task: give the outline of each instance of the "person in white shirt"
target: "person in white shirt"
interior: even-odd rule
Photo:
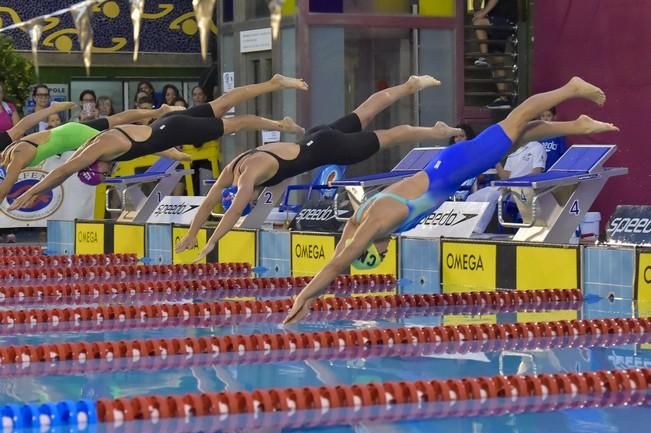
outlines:
[[[547,154],[543,145],[539,142],[533,141],[519,148],[509,155],[504,165],[498,163],[495,168],[499,179],[507,179],[542,173],[545,168]],[[489,202],[491,211],[485,213],[482,217],[475,231],[479,233],[483,233],[490,222],[497,204],[500,193],[499,187],[486,187],[475,192],[469,195],[466,201],[475,202]],[[518,206],[523,219],[530,215],[528,202],[531,203],[531,189],[512,189],[512,197]]]

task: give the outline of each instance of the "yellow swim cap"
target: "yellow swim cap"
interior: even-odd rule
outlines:
[[[359,256],[356,260],[351,263],[353,267],[359,270],[366,270],[373,269],[379,266],[384,258],[384,255],[380,253],[374,243],[371,243],[367,250]],[[348,239],[346,242],[346,247],[351,243],[352,239]]]

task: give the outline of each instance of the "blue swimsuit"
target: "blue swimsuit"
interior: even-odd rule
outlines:
[[[414,229],[423,218],[428,216],[453,194],[465,180],[479,175],[496,165],[506,154],[512,146],[512,142],[498,123],[486,129],[474,139],[455,144],[441,151],[423,170],[427,175],[429,182],[428,190],[419,197],[412,199],[407,199],[399,195],[387,192],[381,192],[376,194],[362,204],[358,209],[354,217],[358,224],[364,209],[374,201],[383,198],[391,198],[407,206],[409,213],[407,217],[394,233],[399,233]]]

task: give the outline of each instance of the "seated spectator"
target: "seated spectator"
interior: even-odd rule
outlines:
[[[48,128],[46,129],[52,129],[56,127],[61,125],[63,123],[61,117],[58,113],[53,113],[48,116],[47,120]]]
[[[547,153],[547,156],[545,170],[546,171],[564,154],[567,148],[565,137],[561,136],[548,139],[541,142]],[[556,110],[555,107],[542,113],[539,119],[548,122],[556,120]]]
[[[138,102],[141,98],[146,97],[150,97],[152,101],[154,100],[153,97],[145,92],[139,91],[134,95],[134,99],[133,108],[138,108]]]
[[[174,106],[178,106],[186,108],[188,108],[188,103],[182,97],[178,97],[173,101],[172,105]]]
[[[32,90],[32,96],[34,100],[35,105],[34,106],[33,113],[47,108],[50,106],[50,91],[47,85],[43,84],[36,84]],[[45,130],[48,128],[47,122],[40,122],[39,125],[26,131],[25,135]]]
[[[192,93],[191,91],[192,99],[192,105],[195,106],[201,104],[206,103],[208,99],[207,95],[203,88],[201,86],[197,85],[192,88]]]
[[[541,142],[533,141],[519,148],[509,155],[503,167],[501,163],[496,164],[496,168],[498,179],[507,179],[536,174],[544,172],[546,160],[546,152]],[[493,211],[485,214],[482,218],[477,228],[477,232],[483,233],[491,220],[500,194],[500,188],[496,187],[487,187],[470,194],[465,201],[474,202],[489,202]],[[512,196],[522,214],[522,209],[529,206],[531,198],[530,190],[524,189],[514,189]]]
[[[97,100],[97,107],[99,114],[99,118],[103,118],[111,116],[115,114],[115,112],[111,98],[108,96],[100,96]]]
[[[473,128],[469,124],[461,123],[455,126],[463,131],[463,134],[451,137],[449,141],[450,145],[475,138],[476,134]]]
[[[134,100],[134,106],[137,101],[139,92],[142,92],[152,97],[152,99],[154,102],[154,106],[156,107],[160,106],[161,102],[160,95],[157,94],[154,87],[150,81],[144,80],[138,83],[137,87],[136,96]]]
[[[97,99],[96,95],[94,91],[89,89],[85,89],[80,94],[81,111],[79,115],[79,121],[83,122],[99,118],[99,112],[97,108]]]
[[[177,87],[171,84],[167,84],[163,87],[162,91],[163,103],[170,105],[173,105],[175,99],[179,98],[181,96],[179,91]]]
[[[0,131],[4,132],[8,131],[20,121],[20,117],[15,106],[10,102],[5,101],[5,97],[4,90],[5,86],[4,82],[0,81]]]

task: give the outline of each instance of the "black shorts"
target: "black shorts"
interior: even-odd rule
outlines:
[[[378,152],[380,148],[379,140],[375,132],[369,131],[358,131],[362,128],[357,128],[358,132],[345,132],[337,128],[323,128],[308,136],[298,143],[301,147],[301,153],[309,154],[311,168],[315,168],[323,165],[333,164],[340,165],[349,165],[361,162],[369,158]]]
[[[109,129],[109,122],[107,118],[97,118],[99,119],[95,119],[87,121],[81,122],[81,123],[90,127],[98,131],[103,131]]]
[[[7,131],[4,131],[0,132],[0,151],[2,151],[9,147],[13,141],[9,135]]]
[[[514,33],[513,29],[500,28],[498,29],[493,28],[488,30],[488,40],[507,41]],[[491,26],[504,27],[512,27],[516,24],[509,19],[505,17],[497,15],[489,15],[488,19],[489,19]],[[493,53],[505,53],[507,44],[503,42],[497,42],[495,43],[489,43],[489,51]]]
[[[360,132],[362,129],[361,121],[360,120],[356,113],[350,113],[327,125],[319,125],[312,128],[307,131],[306,136],[310,135],[323,130],[328,129],[340,131],[345,133]]]

